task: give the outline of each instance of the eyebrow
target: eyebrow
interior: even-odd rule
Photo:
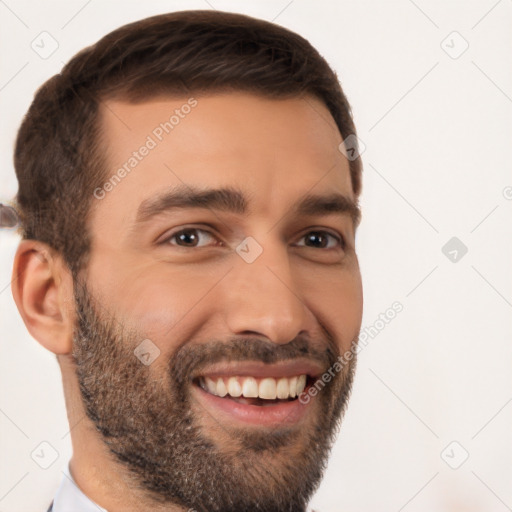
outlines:
[[[361,210],[357,203],[350,198],[340,193],[333,193],[328,195],[316,195],[308,194],[301,200],[295,208],[296,215],[309,216],[335,214],[342,215],[347,215],[351,217],[356,228],[361,220]]]
[[[227,187],[215,189],[203,189],[183,184],[156,196],[145,200],[139,206],[136,217],[135,225],[144,224],[157,215],[179,209],[200,208],[234,213],[240,215],[247,215],[249,210],[248,200],[241,190],[233,187]],[[330,215],[330,214],[347,215],[351,217],[356,227],[359,223],[361,216],[360,207],[350,198],[338,192],[326,195],[319,195],[307,194],[290,210],[294,215],[301,216]]]

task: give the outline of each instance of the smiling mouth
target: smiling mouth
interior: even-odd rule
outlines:
[[[311,384],[312,378],[306,374],[300,374],[289,377],[282,377],[278,378],[268,377],[261,378],[249,376],[201,376],[194,379],[194,383],[208,393],[215,396],[231,400],[240,404],[264,406],[269,406],[289,402],[297,401],[300,394]]]

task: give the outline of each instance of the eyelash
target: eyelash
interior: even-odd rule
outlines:
[[[206,229],[201,228],[191,226],[193,227],[188,227],[182,228],[172,233],[159,243],[161,245],[169,244],[172,239],[181,234],[188,231],[195,231],[199,232],[206,233],[211,237],[218,238],[212,233]],[[346,243],[344,238],[342,235],[334,234],[324,229],[311,229],[303,235],[302,235],[300,239],[304,239],[308,234],[314,233],[318,233],[323,235],[327,235],[333,238],[337,243],[339,249],[340,247],[343,251],[346,247]],[[177,247],[185,249],[196,249],[202,246],[190,246],[190,247],[173,244]],[[334,247],[328,248],[322,248],[322,247],[318,249],[329,250],[334,250]],[[310,247],[308,246],[302,245],[301,247]],[[314,246],[309,248],[315,248]]]

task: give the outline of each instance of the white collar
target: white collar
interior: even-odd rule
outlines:
[[[59,487],[55,495],[53,505],[52,512],[67,512],[71,511],[76,512],[108,512],[107,510],[101,507],[85,495],[75,482],[70,472],[68,463],[63,472],[63,476]]]

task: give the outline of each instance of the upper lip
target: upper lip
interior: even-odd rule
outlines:
[[[220,377],[223,376],[250,376],[258,378],[273,377],[273,378],[286,377],[290,377],[305,374],[313,377],[317,377],[324,371],[323,367],[313,361],[305,359],[293,359],[295,360],[283,361],[278,363],[268,364],[257,361],[229,362],[229,361],[208,365],[195,374],[194,378],[210,376]]]

